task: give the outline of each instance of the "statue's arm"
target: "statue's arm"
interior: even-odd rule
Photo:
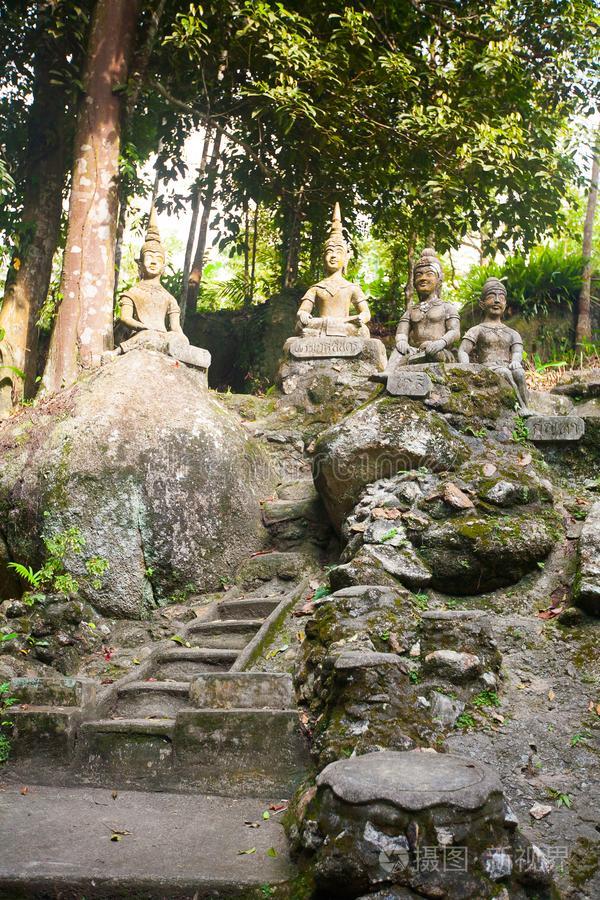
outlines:
[[[146,330],[146,326],[135,317],[134,314],[135,309],[133,300],[129,295],[125,294],[121,297],[121,306],[120,321],[125,325],[135,331]]]
[[[316,298],[316,292],[315,288],[310,288],[303,297],[297,313],[297,320],[304,326],[308,325],[312,318],[312,312]]]
[[[509,366],[512,371],[523,369],[523,343],[519,334],[515,331],[513,331],[513,341],[511,344],[511,360]]]
[[[468,330],[462,340],[458,350],[458,361],[461,363],[470,363],[470,356],[477,342],[477,327]]]
[[[460,320],[457,308],[452,305],[449,310],[445,322],[446,328],[446,332],[443,338],[446,349],[448,348],[460,340]]]
[[[177,301],[172,297],[167,310],[167,320],[168,326],[167,330],[172,332],[183,333],[183,330],[180,323],[181,312]]]
[[[401,318],[397,327],[395,339],[396,348],[400,354],[405,355],[407,354],[409,347],[409,343],[408,339],[410,327],[410,310],[413,304],[409,304]]]
[[[359,319],[362,324],[365,324],[369,322],[371,318],[371,314],[367,297],[359,287],[354,289],[352,296],[352,302],[358,311]]]

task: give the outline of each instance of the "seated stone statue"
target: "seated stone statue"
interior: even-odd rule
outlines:
[[[121,295],[121,313],[118,320],[134,334],[119,344],[115,350],[104,353],[102,358],[103,362],[134,349],[143,348],[157,350],[198,368],[208,369],[211,360],[209,352],[201,348],[191,346],[180,325],[180,308],[175,298],[162,286],[160,279],[165,267],[166,257],[158,229],[155,210],[152,209],[144,244],[141,251],[139,263],[140,280]]]
[[[418,297],[418,302],[409,304],[397,327],[395,348],[391,354],[385,372],[372,376],[372,380],[380,381],[386,383],[389,373],[397,366],[415,362],[453,362],[454,357],[450,347],[460,338],[460,322],[458,309],[456,305],[441,298],[441,290],[443,275],[441,264],[433,249],[428,248],[423,250],[420,258],[414,268],[413,281]]]
[[[349,257],[349,251],[343,235],[340,207],[336,202],[329,236],[326,242],[324,258],[326,277],[308,289],[303,297],[298,310],[296,333],[303,337],[328,336],[341,336],[370,338],[370,333],[366,325],[371,316],[367,300],[359,285],[348,281],[344,276]],[[357,314],[351,314],[352,306],[358,310]]]
[[[527,386],[523,366],[523,342],[520,333],[504,324],[501,320],[506,308],[507,296],[506,286],[496,278],[490,278],[484,283],[479,304],[485,313],[483,322],[469,329],[463,337],[458,353],[459,363],[476,362],[492,369],[504,377],[516,392],[522,415],[529,415]]]

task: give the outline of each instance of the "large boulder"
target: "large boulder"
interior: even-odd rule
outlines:
[[[202,374],[160,353],[136,350],[97,370],[35,408],[21,413],[0,426],[0,451],[3,461],[0,477],[1,536],[12,559],[38,567],[45,557],[43,538],[64,534],[71,528],[84,539],[82,552],[69,554],[66,567],[79,579],[81,593],[99,612],[117,617],[144,618],[153,606],[183,592],[214,590],[229,576],[244,557],[265,545],[259,502],[271,489],[268,462],[259,447],[245,436],[237,416],[225,410],[203,387]],[[85,562],[94,558],[108,561],[108,568],[100,579],[85,577]]]
[[[366,485],[404,470],[423,468],[433,471],[452,471],[468,459],[470,452],[468,442],[439,415],[431,412],[420,403],[401,397],[381,396],[371,403],[365,405],[323,433],[317,442],[313,462],[313,474],[315,483],[335,527],[339,530],[343,521],[357,502]]]

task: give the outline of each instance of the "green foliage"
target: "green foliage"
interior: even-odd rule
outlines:
[[[467,712],[462,712],[457,718],[455,725],[458,728],[462,730],[469,730],[476,727],[476,720],[471,714]]]
[[[10,682],[4,682],[0,684],[0,764],[6,762],[10,753],[10,741],[7,732],[13,725],[12,721],[5,719],[6,712],[14,705],[19,702],[17,698],[10,696]]]
[[[550,798],[555,801],[557,807],[562,807],[571,808],[572,804],[572,797],[568,794],[552,788],[547,788],[547,791]]]
[[[471,699],[472,705],[479,708],[486,707],[501,707],[501,702],[496,691],[492,690],[484,690]]]
[[[581,252],[570,249],[562,242],[552,245],[546,245],[533,248],[528,255],[518,254],[508,257],[503,264],[492,263],[473,267],[466,277],[462,279],[453,298],[463,306],[463,317],[467,320],[479,321],[481,317],[478,308],[480,292],[486,279],[493,276],[501,279],[507,286],[509,313],[520,313],[526,317],[543,316],[553,311],[568,310],[576,303],[581,287],[582,271],[584,262]]]
[[[427,593],[421,592],[419,593],[411,594],[411,601],[420,609],[425,611],[428,607],[429,599]]]
[[[13,562],[7,564],[36,591],[45,592],[54,592],[67,596],[75,595],[79,590],[80,585],[78,580],[66,570],[68,556],[82,556],[85,548],[85,538],[77,527],[73,526],[63,531],[44,537],[43,541],[46,552],[46,558],[42,566],[37,572],[32,567]],[[109,561],[100,557],[91,557],[84,561],[86,576],[94,589],[100,589],[102,585],[101,576],[105,574],[109,567]],[[31,605],[42,595],[26,591],[23,600]]]
[[[518,414],[515,419],[515,424],[512,433],[512,440],[517,443],[524,444],[528,442],[529,438],[529,433],[526,420]]]

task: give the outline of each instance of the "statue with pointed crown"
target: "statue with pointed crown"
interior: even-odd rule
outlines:
[[[141,250],[139,261],[140,280],[122,294],[120,301],[121,309],[119,320],[132,334],[118,345],[116,349],[103,354],[103,362],[134,349],[144,349],[157,350],[195,367],[207,370],[211,360],[209,351],[191,346],[181,327],[180,320],[180,309],[176,299],[163,287],[160,280],[165,267],[166,256],[158,228],[154,206],[150,213],[145,240]]]
[[[423,362],[454,362],[455,358],[450,348],[460,339],[460,323],[458,307],[451,302],[442,300],[441,292],[443,277],[442,266],[434,250],[426,247],[422,252],[420,257],[414,268],[413,283],[418,296],[418,302],[409,303],[397,326],[395,348],[391,354],[385,372],[372,376],[372,380],[386,382],[388,375],[396,366]]]
[[[348,281],[344,276],[350,253],[343,234],[340,206],[336,201],[331,224],[330,233],[325,244],[324,262],[326,275],[322,280],[308,289],[302,298],[297,315],[297,334],[303,337],[356,337],[369,338],[370,334],[366,324],[370,320],[371,316],[366,297],[359,285]],[[357,313],[351,314],[352,306],[356,309]]]

